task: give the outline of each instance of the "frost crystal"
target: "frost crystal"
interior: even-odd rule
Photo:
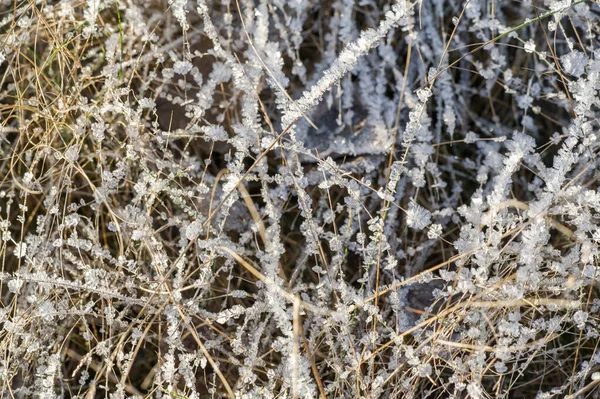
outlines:
[[[76,214],[71,214],[66,216],[65,219],[65,226],[71,228],[69,227],[73,227],[77,225],[81,219],[81,218],[78,214],[74,213]]]
[[[104,139],[105,135],[106,125],[103,123],[97,122],[99,123],[94,123],[91,125],[92,133],[93,136],[96,140],[101,141]]]
[[[562,66],[567,73],[573,76],[578,77],[584,74],[586,65],[588,64],[589,60],[582,52],[578,51],[574,51],[564,55],[560,58]]]
[[[26,256],[27,250],[27,244],[23,242],[19,243],[17,243],[14,250],[14,255],[17,257],[21,258]]]
[[[431,239],[437,239],[442,233],[442,226],[439,224],[432,224],[427,233],[428,238]]]
[[[7,285],[8,285],[9,292],[17,294],[20,292],[21,287],[22,287],[24,282],[22,280],[18,279],[12,279],[11,281],[10,279]]]
[[[79,156],[79,147],[78,145],[74,145],[70,147],[69,147],[65,153],[64,156],[68,161],[72,162],[76,162]]]
[[[426,102],[428,98],[432,95],[431,90],[428,88],[425,88],[417,90],[417,95],[420,101],[424,103]]]
[[[87,0],[87,6],[84,11],[84,17],[88,25],[84,29],[84,33],[86,36],[92,33],[96,32],[96,21],[99,14],[100,0]]]
[[[139,100],[139,104],[141,108],[154,109],[156,105],[156,103],[150,98],[143,98]]]
[[[109,231],[114,232],[118,231],[118,227],[114,222],[110,221],[107,226]]]
[[[189,240],[193,240],[197,238],[200,234],[202,231],[202,223],[199,221],[194,221],[187,226],[185,233],[187,239]]]
[[[421,230],[428,226],[431,222],[431,216],[430,212],[423,207],[419,205],[413,200],[411,200],[407,212],[406,217],[406,221],[408,226],[417,230]]]
[[[179,60],[174,63],[173,70],[175,73],[183,75],[187,74],[192,68],[192,63],[186,60]]]
[[[588,313],[583,311],[578,311],[573,315],[573,320],[577,326],[580,330],[584,328],[585,324],[588,319]]]
[[[169,4],[171,7],[173,14],[178,21],[184,31],[186,31],[190,28],[187,22],[187,0],[169,0]]]
[[[530,39],[524,44],[524,48],[527,53],[533,53],[536,49],[535,43],[533,39]]]

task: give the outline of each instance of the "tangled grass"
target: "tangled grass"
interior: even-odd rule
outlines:
[[[589,0],[423,2],[375,0],[282,1],[128,0],[0,0],[0,393],[0,397],[81,398],[234,398],[597,398],[600,378],[598,269],[600,216],[598,116],[600,112],[600,6]]]

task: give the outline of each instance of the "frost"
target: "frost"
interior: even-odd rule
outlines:
[[[101,141],[105,138],[105,132],[107,127],[106,124],[97,122],[91,125],[92,133],[93,136],[96,140]]]
[[[190,72],[193,66],[190,61],[184,60],[179,60],[174,63],[173,68],[174,73],[178,74],[185,75],[189,72]]]
[[[600,354],[593,350],[600,336],[598,276],[600,253],[600,107],[599,17],[596,3],[568,0],[508,5],[473,0],[462,3],[334,0],[211,2],[205,0],[129,1],[67,0],[58,2],[10,1],[0,19],[0,69],[5,72],[0,89],[0,175],[0,231],[1,235],[0,376],[15,397],[100,396],[117,399],[154,392],[156,397],[272,398],[561,397],[593,394]],[[557,31],[547,41],[547,26]]]
[[[564,55],[560,58],[562,66],[567,73],[573,76],[578,77],[584,74],[585,68],[589,61],[588,57],[579,51],[574,51]]]
[[[194,221],[187,226],[185,233],[187,239],[189,240],[193,240],[195,239],[201,234],[202,230],[202,223],[199,221]]]
[[[431,239],[436,239],[440,237],[442,233],[442,226],[439,224],[432,224],[427,233],[428,238]]]
[[[34,175],[30,172],[26,172],[24,175],[23,179],[23,183],[27,186],[30,186],[31,184],[34,180]]]
[[[417,204],[414,200],[411,200],[406,215],[406,222],[408,226],[417,230],[421,230],[428,226],[431,222],[431,216],[430,212],[421,206]]]
[[[156,108],[156,104],[152,99],[148,98],[143,98],[139,100],[139,104],[141,108],[152,109]]]
[[[114,222],[110,221],[107,226],[109,231],[114,232],[118,231],[118,226]]]
[[[203,129],[203,133],[205,134],[206,138],[211,140],[214,141],[226,141],[229,137],[227,133],[223,127],[221,126],[210,126]]]
[[[132,240],[135,241],[139,241],[143,240],[146,236],[146,233],[142,230],[134,230],[132,234]]]
[[[417,95],[420,101],[424,103],[426,102],[428,98],[432,95],[431,90],[427,88],[425,88],[417,90]]]
[[[17,243],[14,250],[14,255],[19,258],[25,257],[27,253],[27,244],[23,242],[19,243]]]
[[[494,366],[496,371],[499,373],[506,373],[508,370],[508,368],[505,363],[501,362],[496,362]]]
[[[576,325],[580,330],[584,328],[589,316],[587,312],[582,311],[578,311],[573,315],[573,320]]]
[[[19,293],[21,288],[23,285],[24,281],[23,281],[19,279],[12,279],[8,282],[7,286],[8,285],[9,292],[17,294]]]
[[[91,34],[96,32],[96,21],[98,17],[99,13],[100,4],[100,0],[87,0],[87,6],[84,11],[84,18],[88,25],[84,29],[84,34],[87,36]]]
[[[78,214],[74,213],[76,214],[71,214],[66,216],[65,219],[65,227],[70,228],[76,226],[80,222],[81,218]]]
[[[465,140],[464,138],[465,143],[470,144],[477,142],[478,136],[476,133],[472,132],[468,132],[465,136]]]
[[[533,53],[536,49],[536,47],[535,43],[533,39],[530,39],[524,44],[524,48],[525,52],[529,53]]]
[[[78,160],[79,154],[79,146],[77,145],[73,145],[68,148],[64,154],[64,156],[67,160],[71,162],[75,162]]]
[[[417,369],[418,375],[421,377],[426,377],[432,374],[432,366],[429,364],[422,364],[424,365],[419,365]]]
[[[169,0],[169,4],[173,13],[173,14],[178,21],[184,31],[188,31],[189,27],[187,20],[187,0]]]
[[[50,322],[53,320],[56,315],[56,310],[52,302],[48,301],[43,301],[40,305],[39,303],[38,311],[38,315],[44,319],[45,321]]]

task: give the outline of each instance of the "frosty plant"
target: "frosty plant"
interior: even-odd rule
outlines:
[[[0,1],[0,396],[10,398],[574,398],[597,397],[600,391],[598,260],[600,256],[599,126],[600,106],[600,6],[593,0],[482,1],[360,1],[167,0],[5,1]]]

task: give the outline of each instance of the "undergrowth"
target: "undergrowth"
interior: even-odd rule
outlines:
[[[0,396],[8,398],[530,398],[598,397],[600,380],[598,267],[600,235],[599,149],[600,81],[600,6],[593,0],[482,1],[294,0],[167,0],[0,0]]]

